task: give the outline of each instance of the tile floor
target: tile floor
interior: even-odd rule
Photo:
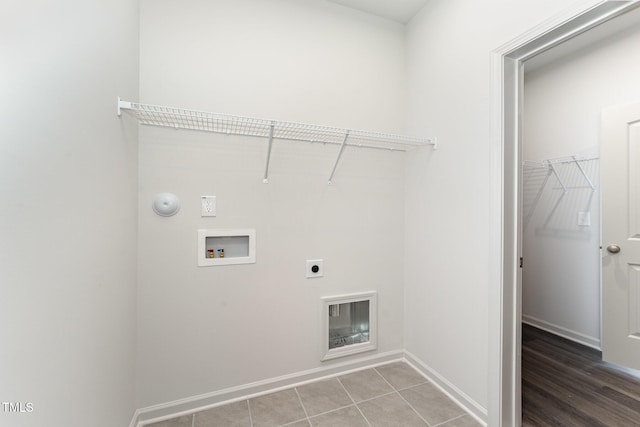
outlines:
[[[293,388],[221,406],[172,419],[146,425],[145,427],[298,427],[322,426],[333,427],[409,427],[413,426],[474,427],[481,425],[404,361],[389,364],[307,384]]]

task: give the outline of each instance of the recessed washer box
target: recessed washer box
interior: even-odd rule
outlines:
[[[198,229],[198,266],[215,266],[241,264],[248,264],[256,262],[256,233],[254,229]]]

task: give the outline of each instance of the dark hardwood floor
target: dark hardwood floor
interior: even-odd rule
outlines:
[[[612,427],[640,426],[640,376],[635,376],[633,372],[602,362],[600,352],[527,325],[523,325],[522,352],[522,392],[523,426],[571,426],[582,427],[593,426]]]

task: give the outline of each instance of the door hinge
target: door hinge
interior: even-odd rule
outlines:
[[[523,268],[523,257],[520,257],[519,260],[519,267],[522,268]]]

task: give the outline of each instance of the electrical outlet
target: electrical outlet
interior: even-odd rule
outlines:
[[[323,277],[323,259],[318,259],[314,260],[306,260],[306,277],[309,278]]]
[[[589,227],[591,224],[590,212],[578,212],[578,226]]]
[[[216,215],[217,205],[216,200],[216,196],[201,196],[201,217],[215,217]]]

